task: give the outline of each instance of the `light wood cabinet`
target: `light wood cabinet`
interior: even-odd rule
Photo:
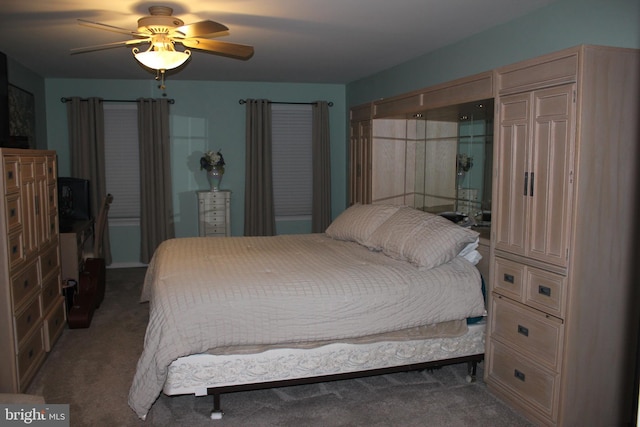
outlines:
[[[639,106],[636,95],[640,92],[640,50],[581,46],[497,69],[496,140],[494,155],[494,181],[492,219],[491,271],[485,379],[490,389],[540,425],[633,425],[633,369],[638,332],[637,322],[629,322],[636,310],[630,298],[637,283],[635,242],[632,230],[637,203],[640,150]]]
[[[576,87],[574,83],[559,86],[501,97],[498,105],[500,121],[496,161],[500,166],[497,170],[497,190],[496,197],[501,203],[497,205],[498,215],[501,220],[496,224],[496,248],[565,267],[567,263],[568,253],[568,213],[571,205],[570,182],[572,146]]]
[[[227,236],[231,236],[230,207],[231,195],[231,191],[227,190],[222,190],[218,191],[201,191],[197,192],[198,198],[199,236],[220,237]]]
[[[350,112],[349,178],[349,206],[355,203],[366,204],[371,203],[371,175],[372,153],[371,140],[372,130],[371,111],[372,107],[369,103],[358,107],[354,107]]]
[[[60,274],[60,254],[58,245],[56,172],[56,154],[52,151],[7,149],[0,149],[0,185],[2,193],[0,200],[0,235],[3,241],[0,245],[0,323],[0,392],[16,393],[25,391],[36,372],[64,328],[64,310]]]

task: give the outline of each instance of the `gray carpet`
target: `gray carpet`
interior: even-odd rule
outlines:
[[[28,392],[43,395],[48,403],[70,403],[71,426],[208,426],[212,427],[251,426],[277,426],[281,427],[322,426],[532,426],[528,422],[498,399],[489,393],[482,379],[482,363],[479,367],[478,380],[474,383],[466,383],[466,364],[453,365],[430,371],[421,371],[309,385],[228,394],[222,396],[223,420],[209,420],[212,398],[188,396],[169,397],[161,395],[152,408],[146,422],[140,421],[127,404],[128,391],[142,347],[148,314],[148,305],[137,303],[145,269],[107,269],[107,289],[104,303],[95,313],[90,329],[66,329],[29,388]]]

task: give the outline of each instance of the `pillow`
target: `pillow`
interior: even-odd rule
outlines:
[[[378,227],[382,224],[398,210],[401,206],[378,204],[354,204],[339,215],[328,227],[325,232],[329,236],[338,240],[354,241],[363,244]]]
[[[439,216],[407,207],[403,207],[394,214],[377,229],[365,243],[369,248],[381,250],[387,255],[396,259],[409,261],[424,270],[429,269],[448,262],[454,258],[468,245],[478,239],[479,233],[459,226],[446,219]]]
[[[468,228],[464,228],[440,216],[436,216],[426,222],[413,233],[404,246],[404,252],[409,261],[415,264],[422,269],[426,270],[448,262],[457,256],[469,243],[473,243],[479,237],[479,233]]]
[[[418,227],[425,221],[435,215],[408,207],[403,207],[398,210],[374,232],[364,244],[364,245],[373,250],[381,250],[387,255],[396,259],[406,260],[406,256],[403,253],[404,242],[412,235],[414,229]]]

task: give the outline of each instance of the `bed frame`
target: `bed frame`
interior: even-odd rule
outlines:
[[[451,364],[468,363],[467,382],[475,381],[478,363],[484,360],[484,335],[486,324],[484,320],[469,326],[468,332],[461,337],[406,341],[392,341],[364,344],[335,343],[312,349],[272,349],[261,353],[216,355],[206,354],[193,355],[180,358],[170,365],[168,377],[163,392],[168,395],[193,394],[197,396],[213,395],[212,419],[221,419],[223,415],[221,407],[221,394],[333,381],[425,369],[432,369]],[[213,378],[203,383],[202,378]]]

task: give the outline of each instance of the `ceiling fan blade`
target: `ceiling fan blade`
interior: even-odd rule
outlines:
[[[189,38],[191,39],[177,40],[187,47],[205,51],[209,53],[225,56],[237,59],[247,60],[253,56],[254,50],[253,46],[203,39],[195,38]]]
[[[203,37],[210,37],[217,33],[224,32],[230,29],[224,25],[210,20],[206,20],[182,26],[175,29],[174,32],[178,32],[184,35],[185,38]]]
[[[76,54],[83,53],[100,50],[133,45],[137,44],[146,43],[151,41],[150,37],[146,39],[140,39],[124,41],[104,44],[71,49],[70,54]]]
[[[138,32],[106,24],[96,22],[83,19],[78,19],[78,23],[81,25],[99,29],[110,31],[118,33],[125,34],[131,36],[148,36],[148,34],[142,34]]]

